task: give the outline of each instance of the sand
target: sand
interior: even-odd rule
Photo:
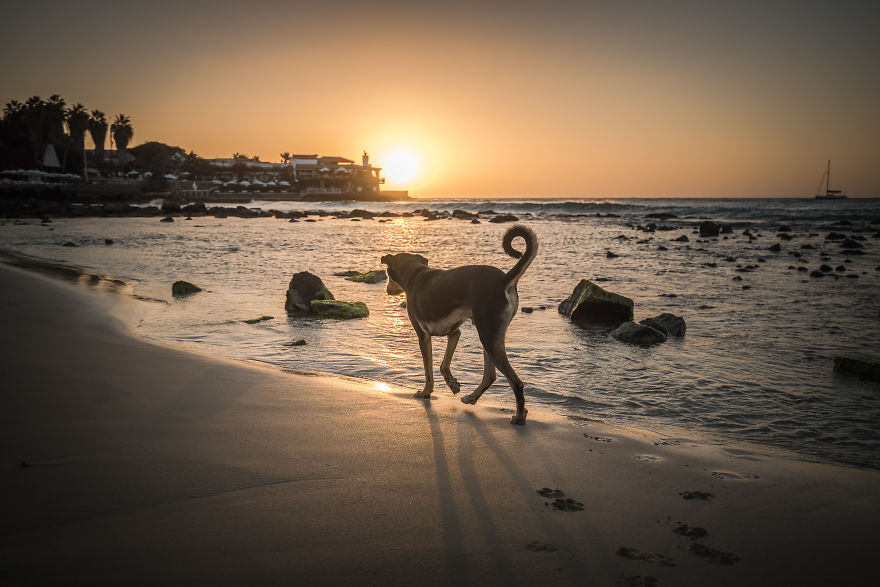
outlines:
[[[568,420],[531,406],[527,427],[510,426],[508,413],[492,405],[464,406],[441,385],[431,401],[413,399],[411,389],[384,389],[369,382],[292,374],[248,363],[212,358],[140,340],[111,310],[132,302],[15,268],[0,266],[2,401],[0,423],[0,585],[267,585],[328,584],[430,585],[469,584],[542,585],[816,585],[874,583],[880,513],[880,472],[801,461],[795,456],[756,446],[695,443],[639,430]]]

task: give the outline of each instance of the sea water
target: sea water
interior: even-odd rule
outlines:
[[[880,384],[833,373],[832,356],[840,354],[877,360],[880,334],[880,200],[698,199],[536,200],[420,200],[403,203],[352,203],[253,202],[248,206],[279,210],[403,212],[420,210],[512,213],[534,230],[540,240],[539,254],[519,283],[520,306],[535,310],[516,314],[507,334],[510,361],[525,384],[526,401],[574,418],[597,419],[650,429],[672,426],[727,439],[755,442],[795,451],[808,458],[880,468]],[[516,262],[501,251],[501,238],[509,224],[493,224],[485,213],[480,224],[450,219],[427,221],[421,216],[366,220],[314,216],[315,222],[289,222],[285,219],[195,217],[162,224],[158,218],[56,219],[50,224],[5,222],[0,228],[0,249],[83,267],[90,272],[127,281],[145,309],[137,331],[152,340],[301,371],[346,375],[421,390],[424,380],[418,345],[400,296],[387,296],[384,284],[353,283],[333,273],[381,269],[379,258],[389,252],[418,252],[435,268],[484,263],[507,270]],[[577,325],[556,310],[581,279],[590,279],[610,291],[634,299],[636,321],[668,311],[685,318],[687,335],[645,349],[610,338],[607,327]],[[318,274],[337,299],[365,301],[371,313],[365,320],[341,321],[288,317],[283,307],[290,275],[302,270]],[[482,351],[473,325],[466,324],[451,368],[467,394],[482,377]],[[513,408],[513,395],[501,375],[482,400]],[[730,225],[734,232],[702,239],[695,230],[703,218]],[[205,289],[185,299],[171,296],[171,283],[182,278]],[[864,248],[853,251],[825,238],[831,232],[857,236]],[[445,347],[445,338],[434,338],[435,371]],[[809,275],[823,264],[840,269],[820,278]],[[449,393],[437,371],[435,393]],[[660,220],[645,217],[663,211],[677,217]],[[263,316],[274,318],[249,325],[244,321]],[[651,221],[663,230],[642,230]]]

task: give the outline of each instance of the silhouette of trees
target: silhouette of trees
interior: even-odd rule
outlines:
[[[83,162],[83,171],[86,167],[85,154],[85,135],[89,128],[90,115],[88,111],[82,104],[78,103],[68,109],[66,113],[67,124],[70,137],[74,152],[80,155],[78,162]],[[65,163],[66,165],[67,153],[65,150]]]
[[[103,165],[104,157],[104,150],[108,128],[108,124],[104,113],[99,110],[93,110],[89,116],[88,127],[88,131],[95,146],[95,157],[97,166]]]
[[[128,145],[133,137],[133,129],[129,117],[123,114],[118,114],[110,128],[111,135],[116,145],[117,150],[120,155],[120,162],[122,162]]]

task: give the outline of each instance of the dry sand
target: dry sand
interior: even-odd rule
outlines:
[[[136,337],[110,313],[102,296],[81,287],[0,265],[2,404],[0,415],[0,585],[295,585],[299,584],[712,585],[874,585],[880,511],[880,472],[807,462],[759,447],[667,442],[648,432],[566,420],[532,406],[527,427],[510,426],[507,414],[492,406],[464,406],[441,386],[432,401],[413,399],[410,390],[383,391],[365,382],[296,375],[151,344]]]

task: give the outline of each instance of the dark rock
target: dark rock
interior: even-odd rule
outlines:
[[[779,233],[778,236],[781,240],[790,241],[793,237],[790,235],[786,233]]]
[[[702,222],[699,226],[699,235],[702,237],[717,237],[720,232],[720,227],[713,222],[707,220]]]
[[[834,371],[843,374],[857,376],[864,379],[872,381],[880,381],[880,361],[870,360],[865,360],[839,355],[833,356],[833,365]]]
[[[266,315],[256,318],[249,319],[243,320],[244,323],[251,324],[260,323],[258,322],[274,319],[274,317],[272,316],[264,316]]]
[[[777,252],[781,251],[781,246],[779,243],[775,243],[767,249],[773,252]]]
[[[659,245],[657,248],[658,251],[667,251],[668,249],[669,248],[663,245]]]
[[[472,225],[473,224],[479,224],[482,222],[479,219],[475,218],[471,220]]]
[[[180,211],[181,208],[180,201],[175,199],[167,198],[162,201],[161,210],[166,213],[171,212],[175,212]]]
[[[668,336],[681,337],[685,335],[686,331],[686,324],[683,318],[670,313],[663,313],[655,317],[642,320],[640,324],[650,327],[663,333]]]
[[[182,281],[177,281],[172,284],[172,295],[177,296],[186,296],[202,291],[202,289],[195,285],[191,283],[180,280]]]
[[[799,266],[798,268],[797,266],[797,271],[801,272],[805,272],[808,271],[808,268],[803,266]]]
[[[863,244],[851,238],[844,240],[841,244],[841,248],[848,249],[860,249],[865,248]]]
[[[605,290],[589,280],[582,280],[574,289],[571,295],[557,306],[559,312],[575,321],[617,324],[632,320],[634,303],[631,299]]]
[[[672,240],[675,242],[689,242],[689,238],[685,235],[682,235],[675,239]]]
[[[776,228],[777,232],[791,232],[792,229],[789,226],[785,225],[781,225]]]
[[[297,340],[292,342],[287,346],[303,346],[307,344],[306,340],[304,339],[299,339]]]
[[[170,217],[164,217],[159,221],[162,222],[174,222],[174,220],[173,218],[169,216]]]
[[[114,241],[112,239],[106,238],[105,237],[104,244],[106,245],[110,245],[114,244]]]
[[[477,214],[458,209],[452,210],[452,217],[459,219],[476,219],[478,215]]]
[[[495,216],[488,221],[491,223],[498,223],[515,222],[519,220],[517,216],[510,214],[500,214]]]
[[[648,326],[629,321],[623,323],[609,334],[618,341],[645,346],[667,341],[667,335],[660,331]]]
[[[72,241],[67,241],[61,246],[68,247],[77,247],[78,245]]]
[[[619,255],[609,250],[607,250],[606,253],[606,257],[609,258],[615,258],[619,257]]]
[[[830,232],[825,238],[826,241],[835,241],[839,240],[842,241],[846,239],[847,238],[845,234]]]
[[[819,270],[812,270],[814,271],[810,272],[810,277],[816,278],[820,278],[826,276],[824,275],[826,274]]]
[[[832,271],[832,269],[829,265],[823,264],[822,264],[819,269],[821,271],[824,273],[828,273]]]
[[[667,219],[676,219],[679,217],[675,214],[663,212],[659,212],[657,213],[650,213],[642,217],[644,218]]]
[[[308,313],[312,311],[310,303],[314,300],[333,300],[334,298],[332,294],[325,286],[319,277],[308,272],[301,272],[293,275],[288,287],[286,295],[285,309],[290,313]]]

